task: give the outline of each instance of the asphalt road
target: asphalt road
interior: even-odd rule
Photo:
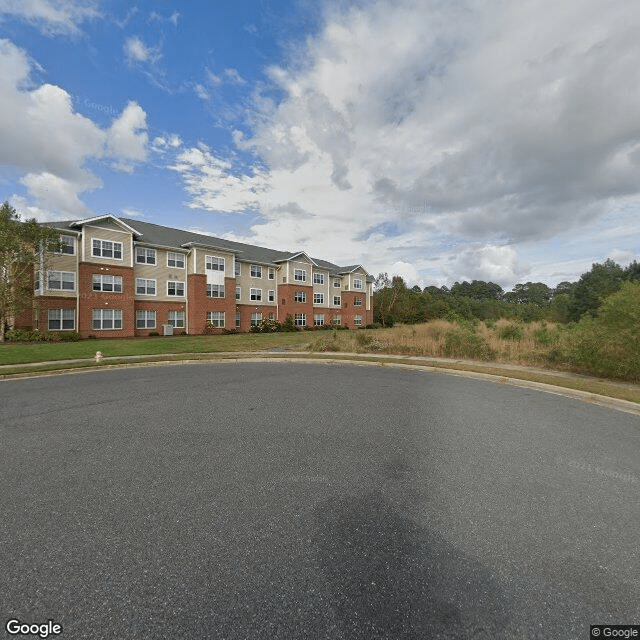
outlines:
[[[62,624],[61,639],[317,638],[322,639],[432,638],[587,639],[591,623],[640,623],[640,418],[533,390],[426,372],[346,365],[256,363],[150,367],[0,382],[0,637],[13,637],[5,629],[6,620]]]

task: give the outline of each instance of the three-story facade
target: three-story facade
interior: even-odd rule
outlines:
[[[199,334],[221,332],[232,329],[245,333],[266,318],[282,322],[290,315],[299,328],[334,324],[356,329],[372,322],[372,278],[361,265],[340,266],[311,257],[303,251],[291,253],[226,240],[134,220],[107,215],[89,219],[48,224],[60,232],[62,240],[61,250],[46,258],[46,268],[36,273],[34,309],[20,317],[17,326],[32,326],[43,331],[77,331],[83,337],[133,337],[165,332],[167,326],[177,333]]]

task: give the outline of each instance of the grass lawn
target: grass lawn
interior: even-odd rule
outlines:
[[[96,351],[101,351],[104,357],[111,357],[137,355],[234,352],[239,351],[258,351],[281,347],[289,348],[298,346],[303,350],[313,337],[305,331],[295,333],[251,334],[241,334],[206,336],[183,336],[98,340],[85,340],[67,343],[0,344],[0,365],[23,364],[27,363],[90,358],[95,356]]]

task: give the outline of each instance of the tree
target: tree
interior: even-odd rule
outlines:
[[[603,264],[594,263],[590,271],[583,274],[572,290],[568,307],[569,319],[577,322],[583,314],[588,313],[592,316],[595,316],[604,299],[619,289],[624,279],[624,270],[611,259],[607,259]]]
[[[36,266],[44,271],[43,262],[47,253],[59,247],[60,240],[59,232],[39,225],[35,219],[22,223],[13,207],[6,200],[0,208],[0,343],[5,341],[5,328],[10,320],[16,317],[32,306],[34,294],[33,278]]]

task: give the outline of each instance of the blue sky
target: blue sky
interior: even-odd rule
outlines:
[[[522,0],[516,3],[488,3],[481,0],[371,0],[366,2],[293,0],[119,2],[110,0],[0,0],[0,200],[9,199],[22,215],[42,220],[75,219],[109,213],[286,250],[301,250],[340,264],[362,263],[372,273],[402,274],[410,285],[452,284],[455,280],[490,279],[509,289],[515,282],[575,280],[595,262],[610,257],[623,265],[640,257],[640,4],[613,0]]]

